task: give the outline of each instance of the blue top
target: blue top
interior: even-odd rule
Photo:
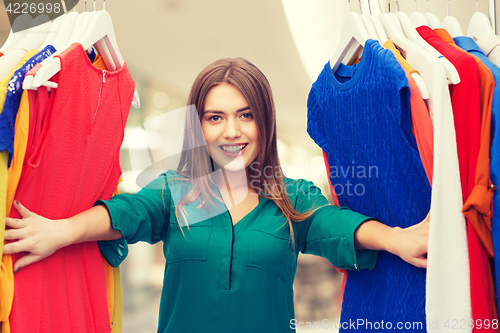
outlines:
[[[3,110],[0,114],[0,151],[7,150],[9,153],[8,167],[10,164],[12,159],[14,140],[14,125],[23,92],[22,86],[26,73],[39,63],[57,51],[55,49],[52,45],[47,45],[44,49],[36,54],[31,58],[20,68],[16,70],[9,82]]]
[[[410,88],[404,72],[391,51],[381,47],[377,41],[368,40],[365,45],[361,62],[352,66],[341,65],[334,75],[328,62],[312,87],[308,100],[308,116],[307,131],[316,143],[328,154],[329,178],[341,204],[365,215],[374,216],[389,226],[409,227],[422,221],[430,209],[431,189],[417,149],[416,140],[411,133]],[[373,323],[391,322],[394,330],[398,322],[421,322],[422,326],[406,332],[425,332],[425,288],[426,270],[410,265],[395,255],[381,251],[374,271],[348,271],[341,316],[341,322],[355,321],[359,319]],[[365,325],[349,326],[340,328],[340,331],[371,332],[376,328]]]
[[[493,184],[498,185],[500,180],[500,126],[497,130],[496,125],[497,120],[500,120],[500,68],[490,61],[481,49],[473,39],[469,37],[457,37],[453,39],[457,45],[466,51],[477,57],[486,65],[493,75],[495,83],[492,102],[491,125],[491,137],[490,160],[490,176]],[[493,245],[495,257],[495,271],[496,285],[500,287],[500,198],[500,194],[497,189],[493,195],[493,211],[498,213],[492,215],[492,231]],[[497,289],[497,296],[500,296],[500,290]]]

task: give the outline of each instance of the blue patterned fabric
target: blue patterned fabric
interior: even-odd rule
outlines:
[[[329,177],[341,205],[363,214],[376,217],[389,226],[409,227],[423,220],[430,209],[431,190],[418,151],[415,139],[411,133],[410,88],[404,72],[391,51],[383,48],[375,40],[368,40],[365,45],[361,62],[353,66],[342,65],[334,75],[328,62],[312,87],[308,100],[308,114],[307,131],[312,138],[328,155]],[[340,332],[390,332],[397,328],[398,323],[421,323],[402,328],[406,332],[426,332],[425,309],[425,288],[426,270],[410,265],[391,253],[381,251],[375,270],[349,271],[343,299]]]
[[[493,94],[491,120],[491,137],[490,160],[490,175],[492,183],[498,187],[500,183],[500,127],[497,128],[496,123],[500,121],[500,68],[490,61],[475,41],[469,37],[456,37],[454,40],[458,46],[473,55],[479,58],[488,68],[494,77],[495,82],[495,86]],[[495,266],[494,264],[496,284],[498,286],[496,291],[497,297],[500,297],[500,192],[497,188],[493,195],[492,235],[493,244],[495,259]]]
[[[39,63],[57,51],[55,49],[52,45],[47,45],[43,50],[39,52],[31,58],[20,68],[16,70],[8,85],[7,93],[3,110],[0,114],[0,151],[7,150],[9,153],[9,159],[8,164],[9,168],[12,159],[14,140],[14,129],[15,121],[23,92],[22,86],[26,73]]]

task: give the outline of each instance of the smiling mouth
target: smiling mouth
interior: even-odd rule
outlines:
[[[224,152],[230,154],[236,154],[243,150],[248,144],[249,143],[244,143],[246,144],[236,144],[238,145],[233,144],[229,144],[219,145],[219,148]]]

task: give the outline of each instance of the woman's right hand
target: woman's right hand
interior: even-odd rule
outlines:
[[[7,217],[5,221],[6,226],[11,228],[5,230],[5,241],[15,241],[8,243],[3,246],[3,254],[11,254],[23,252],[28,252],[16,261],[13,268],[15,272],[28,265],[39,261],[49,256],[59,249],[72,243],[71,238],[71,224],[66,220],[50,220],[31,212],[15,200],[14,206],[21,215],[22,219],[16,219]]]

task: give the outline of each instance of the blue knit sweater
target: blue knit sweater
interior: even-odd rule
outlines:
[[[416,142],[411,132],[410,93],[409,84],[404,72],[391,51],[384,49],[375,40],[368,40],[365,45],[361,62],[353,66],[341,65],[334,75],[328,62],[312,87],[308,100],[308,118],[307,129],[310,136],[328,155],[329,177],[341,205],[366,215],[376,217],[389,226],[409,227],[424,219],[430,207],[431,189],[418,153]],[[381,252],[375,270],[348,271],[341,316],[341,332],[390,332],[402,324],[404,332],[425,332],[425,270],[408,264],[398,257],[387,252]]]

